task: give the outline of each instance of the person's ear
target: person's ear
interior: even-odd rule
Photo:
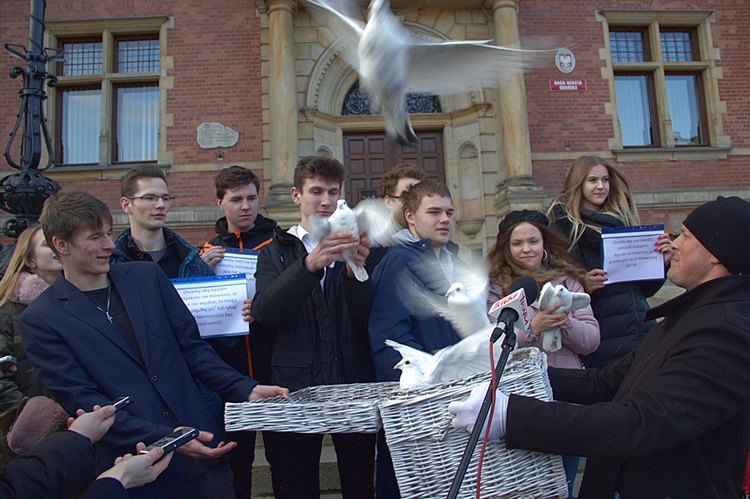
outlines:
[[[68,242],[62,239],[57,236],[52,236],[52,243],[54,247],[55,251],[58,255],[65,255],[69,254],[70,246]]]
[[[296,187],[292,187],[291,190],[291,195],[293,200],[295,204],[299,205],[301,204],[301,200],[299,199],[302,194]]]
[[[131,200],[126,197],[121,197],[120,200],[120,205],[124,213],[129,214],[131,213]]]
[[[221,198],[217,198],[216,201],[217,205],[222,212],[226,211],[225,210],[223,206],[223,199]]]
[[[409,225],[415,225],[415,217],[411,210],[407,209],[404,212],[404,217],[406,221]]]
[[[382,199],[384,199],[384,203],[389,210],[393,211],[397,203],[397,199],[387,195]]]

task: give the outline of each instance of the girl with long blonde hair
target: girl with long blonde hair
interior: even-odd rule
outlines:
[[[575,160],[565,180],[562,190],[554,200],[548,212],[551,223],[567,236],[570,255],[587,270],[583,285],[587,293],[591,295],[593,311],[600,325],[601,335],[601,344],[598,350],[583,359],[586,367],[604,367],[638,347],[655,321],[644,321],[645,312],[649,308],[646,298],[653,296],[661,287],[666,279],[627,282],[605,285],[607,278],[601,262],[601,230],[605,227],[618,227],[639,225],[640,221],[631,184],[620,170],[602,158],[594,156],[581,156]],[[670,260],[672,255],[669,236],[664,232],[657,241],[653,250],[665,254],[665,264]]]
[[[16,357],[16,373],[9,369],[10,364],[3,366],[0,381],[0,413],[12,413],[25,398],[42,395],[49,396],[49,392],[39,381],[30,362],[24,353],[18,319],[27,306],[35,299],[56,279],[61,269],[60,262],[47,244],[39,224],[25,230],[19,237],[5,274],[0,283],[0,357],[11,356]],[[4,464],[13,456],[6,446],[4,437],[7,427],[0,427],[2,457]],[[12,417],[3,417],[0,424],[5,425],[11,422]]]

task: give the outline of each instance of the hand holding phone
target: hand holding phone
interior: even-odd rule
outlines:
[[[155,447],[159,447],[163,449],[165,454],[173,451],[179,447],[189,442],[197,437],[199,433],[197,429],[189,427],[182,427],[175,430],[173,433],[162,438],[141,450],[140,449],[140,454],[146,454]]]
[[[5,355],[7,356],[0,357],[0,369],[7,369],[12,365],[16,365],[17,361],[17,360],[14,356],[10,355]]]
[[[125,407],[131,404],[134,400],[129,396],[124,396],[114,400],[108,404],[114,406],[116,412]]]

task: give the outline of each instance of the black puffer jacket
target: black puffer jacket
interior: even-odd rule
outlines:
[[[207,340],[220,356],[222,360],[242,373],[264,384],[270,383],[270,360],[274,335],[273,328],[265,328],[260,324],[250,324],[250,334],[245,338],[236,336],[228,337],[211,338]],[[276,221],[258,214],[251,229],[243,232],[230,232],[226,217],[219,218],[215,225],[216,236],[201,246],[201,254],[213,246],[252,250],[257,250],[273,241],[273,233],[277,225]],[[251,360],[249,365],[248,354]]]
[[[648,332],[655,323],[654,319],[647,322],[644,317],[649,307],[646,298],[653,296],[664,285],[665,279],[644,281],[624,282],[608,285],[592,293],[592,309],[600,326],[601,340],[600,346],[593,354],[582,357],[585,367],[601,368],[611,363],[639,347]],[[571,251],[571,255],[588,271],[601,267],[601,233],[593,228],[587,227],[575,246]],[[582,220],[588,225],[600,228],[605,227],[620,227],[625,225],[614,216],[580,208]],[[571,237],[573,227],[560,204],[554,206],[551,218],[551,224],[563,232],[567,237]]]
[[[274,241],[261,249],[256,274],[256,294],[251,307],[251,314],[261,325],[275,328],[275,340],[271,361],[271,382],[294,391],[308,386],[366,382],[374,381],[374,370],[370,353],[369,337],[367,328],[372,297],[370,281],[360,282],[345,275],[345,264],[337,261],[332,268],[325,269],[324,291],[320,284],[323,273],[313,274],[306,269],[303,261],[307,252],[302,242],[294,235],[277,228],[274,234]]]
[[[201,246],[201,253],[212,246],[219,246],[231,248],[248,249],[259,249],[264,243],[270,239],[272,231],[276,228],[277,224],[274,220],[264,217],[259,214],[256,217],[254,225],[249,231],[237,233],[229,231],[226,217],[219,218],[215,224],[215,231],[218,235]]]

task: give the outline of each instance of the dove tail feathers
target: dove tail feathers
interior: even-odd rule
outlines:
[[[351,267],[355,276],[357,280],[361,282],[365,282],[369,278],[368,274],[366,270],[363,266],[353,265],[349,266]]]
[[[407,117],[404,121],[404,125],[399,129],[389,130],[388,134],[393,141],[402,146],[407,147],[415,147],[418,143],[418,138],[412,127],[412,126]]]

